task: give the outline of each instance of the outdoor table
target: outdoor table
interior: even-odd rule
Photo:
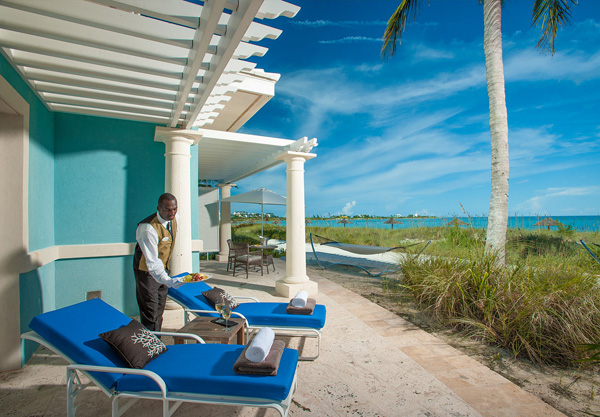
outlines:
[[[245,344],[245,320],[241,318],[237,317],[229,320],[230,331],[224,331],[224,326],[210,322],[216,318],[214,317],[199,316],[177,331],[179,333],[190,333],[198,335],[208,342],[214,342],[224,344],[231,344],[233,343],[243,345]],[[174,344],[181,344],[185,343],[186,339],[174,336]]]

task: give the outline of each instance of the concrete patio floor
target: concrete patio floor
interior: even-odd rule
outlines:
[[[308,276],[319,283],[318,302],[326,305],[328,314],[322,341],[321,355],[315,362],[299,362],[298,387],[293,397],[289,416],[495,416],[564,416],[556,410],[493,371],[396,315],[327,279],[327,272],[309,268]],[[40,417],[61,416],[66,414],[65,361],[41,347],[22,370],[0,373],[0,416]],[[201,260],[202,272],[214,274],[209,284],[223,288],[235,295],[253,296],[262,301],[288,301],[274,294],[274,281],[283,277],[285,268],[283,260],[275,259],[277,271],[269,274],[251,273],[248,280],[241,271],[236,278],[226,271],[225,264]],[[183,404],[174,416],[278,416],[274,410],[222,406]],[[110,416],[112,402],[99,390],[92,386],[79,394],[77,416]],[[161,415],[160,405],[153,401],[139,401],[124,416],[151,417]],[[164,330],[174,330],[183,326],[183,314],[181,309],[165,311]],[[290,338],[287,345],[311,354],[316,352],[316,341],[312,339]]]

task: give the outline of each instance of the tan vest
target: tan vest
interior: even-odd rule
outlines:
[[[162,225],[156,216],[149,224],[155,229],[158,235],[158,257],[163,263],[166,269],[170,269],[170,260],[171,258],[177,231],[177,220],[174,218],[171,222],[171,226],[173,234],[172,237],[168,230]],[[144,255],[142,253],[138,268],[139,270],[148,272],[148,266]],[[167,240],[163,240],[164,238],[168,238]]]

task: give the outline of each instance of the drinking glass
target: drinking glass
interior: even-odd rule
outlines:
[[[223,308],[225,304],[225,300],[221,297],[220,298],[215,304],[215,309],[218,313],[222,320],[223,317]]]
[[[227,331],[231,331],[231,330],[228,326],[228,319],[230,318],[231,314],[231,307],[229,303],[225,303],[222,308],[222,315],[225,320],[225,328],[222,330]]]

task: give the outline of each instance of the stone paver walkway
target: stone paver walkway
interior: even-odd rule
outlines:
[[[564,415],[484,366],[396,315],[358,295],[326,279],[326,272],[309,269],[309,276],[319,283],[318,302],[327,305],[327,322],[323,332],[321,355],[315,362],[300,362],[298,388],[293,398],[290,416],[487,416],[551,417]],[[30,417],[65,416],[65,362],[47,350],[40,349],[22,370],[0,374],[0,415]],[[276,264],[277,271],[261,277],[259,273],[234,277],[225,271],[225,264],[202,261],[202,271],[214,274],[210,284],[223,288],[235,295],[253,296],[263,301],[288,301],[274,294],[274,281],[283,277],[285,266],[278,258]],[[249,408],[185,404],[176,412],[174,416],[276,416],[276,411]],[[77,416],[109,416],[111,407],[109,399],[97,388],[92,387],[79,394]],[[151,417],[160,415],[160,404],[152,401],[142,401],[133,406],[124,416]],[[287,346],[297,348],[309,355],[315,352],[316,341],[312,339],[291,338]],[[165,313],[165,331],[183,326],[182,310],[170,310]]]

